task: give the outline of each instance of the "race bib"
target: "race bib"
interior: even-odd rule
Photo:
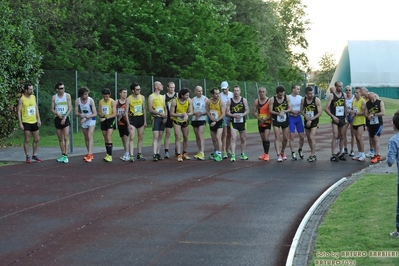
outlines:
[[[314,111],[306,111],[306,115],[311,118],[315,117],[314,116]]]
[[[357,110],[359,109],[355,108],[352,110],[356,113],[359,111]]]
[[[184,116],[181,115],[183,114],[176,114],[178,115],[177,119],[180,121],[183,121],[184,120]]]
[[[280,122],[285,122],[287,117],[285,113],[283,114],[285,115],[280,116],[279,114],[277,117],[277,121]]]
[[[63,105],[58,105],[56,108],[56,112],[63,115],[66,114],[67,110],[67,106]]]
[[[142,105],[138,105],[134,106],[134,113],[142,113],[143,110]]]
[[[162,107],[158,107],[155,109],[158,113],[163,114],[164,112],[164,111]]]
[[[30,106],[28,107],[27,108],[27,115],[30,116],[35,116],[36,108],[34,106]]]
[[[213,119],[216,120],[218,119],[218,111],[214,111],[210,110],[210,113]]]
[[[336,106],[335,111],[335,116],[344,116],[344,106]]]
[[[110,114],[110,110],[109,106],[102,106],[102,113],[106,115]]]
[[[238,118],[234,117],[234,123],[243,123],[244,121],[244,117],[242,116],[240,117],[242,118]],[[234,114],[241,115],[243,114],[241,113],[236,113]]]
[[[374,125],[379,124],[379,121],[378,116],[373,116],[370,120],[370,125]]]
[[[118,114],[123,115],[125,112],[125,108],[117,108],[117,110]]]

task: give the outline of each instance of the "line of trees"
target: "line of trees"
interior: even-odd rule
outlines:
[[[305,37],[310,22],[304,19],[306,7],[298,0],[277,0],[273,1],[253,0],[97,0],[26,0],[12,1],[0,0],[0,50],[0,63],[5,72],[0,78],[0,112],[7,115],[0,117],[0,123],[7,124],[0,133],[0,140],[12,133],[15,126],[10,118],[16,118],[14,107],[17,101],[17,92],[23,82],[28,81],[35,84],[42,73],[41,69],[68,70],[89,70],[108,73],[116,71],[136,75],[151,75],[164,77],[221,80],[246,80],[250,81],[267,80],[280,80],[295,82],[303,79],[303,72],[307,67],[307,59],[304,53],[293,52],[294,45],[306,50],[308,44]]]

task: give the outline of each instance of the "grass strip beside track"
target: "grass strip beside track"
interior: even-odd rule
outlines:
[[[388,234],[395,230],[396,205],[397,201],[397,174],[366,174],[343,191],[331,207],[318,229],[314,253],[313,254],[312,265],[318,265],[318,262],[323,262],[341,260],[342,263],[350,261],[354,262],[358,265],[398,265],[399,257],[399,239],[390,237]],[[341,264],[344,265],[356,265],[354,264]]]

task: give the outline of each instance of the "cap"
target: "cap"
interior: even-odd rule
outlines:
[[[222,90],[228,88],[228,86],[229,86],[227,81],[223,81],[221,84],[221,88]]]

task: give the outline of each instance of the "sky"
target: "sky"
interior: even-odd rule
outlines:
[[[399,40],[399,31],[398,27],[399,23],[398,0],[302,0],[302,4],[308,6],[305,10],[311,23],[310,29],[306,35],[309,45],[307,52],[310,67],[315,70],[319,69],[318,63],[320,59],[326,52],[334,54],[337,64],[344,48],[347,44],[347,40]]]

